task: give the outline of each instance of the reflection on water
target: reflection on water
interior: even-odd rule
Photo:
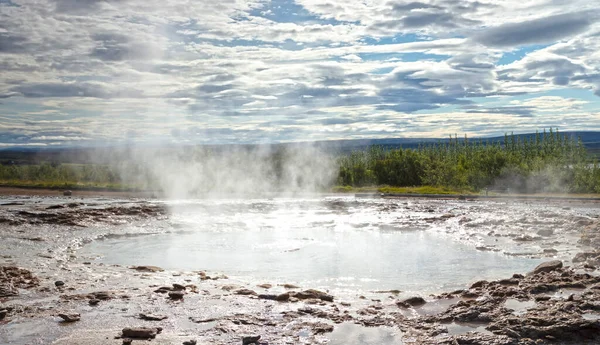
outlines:
[[[391,345],[399,345],[404,344],[402,341],[402,335],[399,330],[388,327],[366,327],[350,323],[345,323],[335,326],[334,331],[328,336],[329,340],[329,345],[359,345],[368,344]]]
[[[154,265],[169,269],[202,270],[219,271],[231,276],[254,281],[277,283],[297,283],[303,286],[339,290],[374,290],[397,289],[404,291],[434,292],[462,287],[469,282],[481,279],[493,279],[531,270],[539,261],[526,258],[508,257],[498,253],[477,251],[472,247],[433,231],[423,230],[423,224],[406,215],[407,211],[403,210],[382,212],[369,203],[343,202],[321,202],[317,200],[277,200],[245,201],[204,201],[193,204],[177,205],[170,220],[174,225],[170,232],[135,238],[112,238],[94,242],[84,248],[84,253],[103,255],[101,261],[113,264]]]

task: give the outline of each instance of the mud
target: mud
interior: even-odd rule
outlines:
[[[341,331],[352,329],[353,339],[344,338],[343,343],[458,344],[600,344],[600,276],[597,272],[600,252],[594,248],[600,241],[600,226],[595,208],[587,206],[577,210],[562,210],[557,206],[525,209],[521,219],[514,219],[504,210],[484,219],[478,216],[478,210],[490,206],[475,202],[459,206],[429,200],[411,204],[401,199],[381,204],[379,212],[410,208],[417,211],[418,219],[397,219],[397,225],[408,223],[435,227],[485,250],[547,258],[548,262],[529,272],[518,272],[502,279],[465,282],[463,289],[428,295],[405,295],[397,290],[360,291],[351,299],[304,286],[272,282],[259,284],[227,278],[227,272],[165,270],[160,267],[107,265],[87,257],[78,257],[78,249],[87,242],[112,236],[130,236],[154,232],[143,227],[146,222],[169,221],[169,214],[164,204],[138,200],[111,201],[59,199],[47,201],[11,200],[0,211],[0,219],[7,219],[1,227],[0,262],[0,344],[122,344],[132,339],[134,344],[147,336],[156,344],[236,344],[260,335],[257,344],[323,344],[337,340]],[[361,205],[352,201],[330,201],[330,207],[347,214]],[[136,226],[136,234],[128,234],[119,225]],[[368,334],[368,341],[361,341],[363,334]]]

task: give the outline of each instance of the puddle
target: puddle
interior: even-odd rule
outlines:
[[[582,318],[585,320],[591,321],[595,321],[600,320],[600,314],[588,313],[584,313],[586,314],[582,314]]]
[[[413,317],[428,316],[435,315],[445,311],[452,305],[456,303],[461,299],[457,298],[451,298],[449,299],[442,299],[431,301],[419,307],[415,307],[406,309],[402,308],[399,308],[400,313],[404,316],[409,318]]]
[[[514,310],[513,313],[515,315],[521,315],[525,314],[528,310],[535,307],[536,306],[536,302],[532,300],[524,301],[520,301],[516,299],[507,299],[504,304],[504,307],[508,309]]]
[[[451,336],[464,334],[470,332],[475,332],[490,335],[494,334],[484,328],[487,327],[487,324],[475,323],[451,323],[446,325],[445,326],[449,332],[443,336]]]
[[[389,327],[366,327],[350,323],[343,323],[334,327],[334,331],[328,336],[329,340],[328,345],[400,345],[405,343],[402,340],[402,333],[400,330]]]

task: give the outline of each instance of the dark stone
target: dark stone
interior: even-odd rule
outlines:
[[[165,270],[161,268],[156,266],[134,266],[130,268],[138,271],[147,272],[161,272]]]
[[[8,312],[8,311],[4,309],[5,310],[0,310],[0,320],[4,319],[6,316]]]
[[[100,300],[98,299],[92,299],[88,302],[90,306],[95,306],[99,304]]]
[[[544,272],[550,272],[554,271],[563,267],[563,265],[562,261],[558,260],[552,260],[554,261],[545,262],[539,265],[534,269],[532,273],[534,274],[538,274]]]
[[[175,283],[171,285],[173,285],[173,290],[178,291],[182,291],[186,290],[186,287],[185,286],[180,284]]]
[[[139,316],[142,319],[148,321],[160,321],[168,318],[168,317],[164,315],[149,314],[144,313],[140,313]]]
[[[259,299],[272,300],[277,300],[278,296],[279,295],[269,294],[259,294],[258,297]],[[288,296],[289,298],[289,295]]]
[[[56,287],[61,287],[65,285],[66,284],[62,281],[57,281],[54,283]]]
[[[323,301],[332,302],[333,302],[334,298],[334,297],[330,295],[320,291],[312,289],[294,293],[289,296],[297,298],[301,300],[310,299],[319,299]]]
[[[488,281],[484,280],[480,280],[472,284],[470,288],[472,289],[479,288],[483,287],[488,284]]]
[[[168,293],[169,298],[176,300],[183,299],[185,293],[181,291],[172,291]]]
[[[400,307],[406,308],[422,306],[422,305],[426,304],[426,302],[422,297],[416,296],[415,297],[411,297],[406,299],[402,301],[397,302],[397,305]]]
[[[130,328],[129,327],[122,330],[122,338],[141,339],[151,339],[155,338],[157,334],[159,334],[163,329],[159,327],[155,328],[140,327]]]
[[[282,302],[288,301],[290,298],[290,293],[288,292],[280,294],[276,298],[276,300]]]
[[[63,191],[63,196],[72,196],[72,191],[70,190],[67,190]]]
[[[256,336],[247,336],[242,338],[242,345],[257,344],[261,337],[260,335]]]
[[[239,295],[256,295],[258,294],[254,291],[249,289],[239,289],[235,291],[234,290],[234,294]]]
[[[64,321],[65,322],[75,322],[80,320],[80,314],[78,313],[62,313],[57,315],[62,318]]]
[[[184,340],[183,345],[196,345],[197,343],[197,341],[192,339],[192,340],[185,341]]]

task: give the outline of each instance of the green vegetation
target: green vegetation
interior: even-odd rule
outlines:
[[[506,135],[503,142],[453,138],[433,144],[423,145],[416,148],[385,149],[377,146],[337,157],[334,192],[362,192],[432,194],[460,194],[479,193],[484,190],[491,192],[548,193],[600,193],[600,167],[580,141],[551,130],[528,137]],[[32,165],[0,164],[0,186],[64,189],[145,190],[158,188],[165,177],[174,182],[179,175],[186,177],[185,188],[199,192],[224,189],[233,191],[255,181],[244,176],[259,175],[277,190],[284,190],[291,180],[301,187],[306,181],[317,180],[316,187],[330,190],[329,179],[317,173],[322,162],[316,156],[298,155],[294,152],[281,149],[255,155],[250,167],[242,157],[251,155],[244,150],[233,155],[227,152],[188,148],[177,155],[163,155],[173,159],[154,161],[144,156],[134,160],[119,156],[114,159],[116,165],[102,164],[59,164],[45,163]],[[200,175],[195,184],[186,183]],[[264,181],[260,181],[259,189],[267,186]],[[234,176],[235,181],[222,178]]]
[[[400,149],[386,150],[380,147],[372,147],[365,151],[357,151],[339,158],[339,172],[337,184],[341,186],[363,187],[385,185],[399,187],[411,187],[429,186],[476,192],[485,189],[531,193],[547,192],[552,193],[600,193],[600,167],[590,157],[581,142],[551,131],[537,133],[535,137],[523,138],[506,134],[504,143],[479,140],[471,142],[467,137],[460,139],[456,137],[446,141],[413,149]]]
[[[136,189],[131,186],[121,185],[119,175],[110,167],[105,165],[77,164],[53,164],[45,163],[37,165],[0,165],[0,186],[11,187],[41,188],[54,189],[94,189],[117,190],[125,190]]]

